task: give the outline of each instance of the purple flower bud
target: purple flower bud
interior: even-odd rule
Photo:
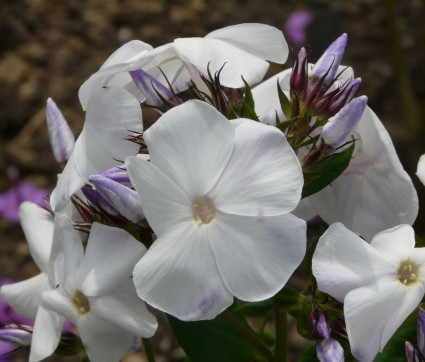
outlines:
[[[331,338],[327,338],[320,341],[316,347],[316,351],[319,361],[324,362],[344,362],[344,351],[343,349],[337,340]]]
[[[130,180],[126,169],[124,165],[123,166],[115,167],[112,168],[99,173],[98,174],[108,178],[123,185],[130,187],[132,187],[131,181]]]
[[[294,92],[297,95],[298,99],[303,99],[306,93],[307,85],[308,85],[307,54],[305,48],[301,48],[295,61],[294,64],[290,79],[290,85],[291,97]]]
[[[324,311],[317,309],[316,309],[311,313],[310,318],[310,322],[313,327],[315,332],[322,338],[329,338],[331,330],[330,325],[329,317],[328,316]]]
[[[69,158],[73,150],[75,142],[74,136],[69,126],[58,107],[52,99],[48,98],[46,106],[46,115],[48,131],[50,141],[52,150],[55,158],[59,163],[66,162]]]
[[[142,202],[139,194],[135,191],[121,184],[101,175],[97,174],[90,177],[89,180],[95,186],[97,191],[107,200],[125,217],[131,221],[136,222],[140,221],[143,217]]]
[[[22,325],[10,324],[0,329],[0,341],[7,342],[7,343],[22,347],[29,346],[31,342],[33,327],[32,325]]]
[[[420,310],[417,319],[417,341],[418,347],[422,355],[425,356],[425,313],[421,308]]]
[[[323,138],[327,144],[334,147],[338,147],[345,143],[354,130],[360,120],[367,103],[367,96],[361,96],[352,101],[342,108],[335,116],[330,118],[323,128],[322,133]]]
[[[103,211],[112,216],[119,216],[121,215],[118,210],[97,191],[89,187],[85,186],[81,189],[84,195],[93,207],[101,213],[104,212]],[[93,219],[89,215],[93,212],[89,210],[83,210],[79,209],[80,213],[87,216],[87,219]]]
[[[161,96],[165,99],[170,99],[174,96],[169,89],[156,79],[148,73],[140,69],[139,70],[131,71],[129,72],[134,81],[136,85],[142,93],[146,98],[146,104],[152,106],[162,106],[163,102],[160,96]]]
[[[345,50],[347,42],[347,35],[348,34],[344,33],[333,42],[327,49],[316,63],[313,68],[311,72],[311,77],[317,79],[322,78],[326,73],[325,79],[325,83],[330,83],[333,81],[339,66]]]
[[[406,357],[408,362],[414,362],[418,361],[417,356],[417,351],[415,348],[410,342],[406,341],[405,344]]]
[[[328,115],[331,116],[335,115],[344,106],[350,102],[356,93],[361,83],[361,78],[356,78],[347,83],[342,87],[339,90],[331,99],[327,110]]]

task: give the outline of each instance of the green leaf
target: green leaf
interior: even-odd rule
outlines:
[[[417,235],[415,233],[415,246],[418,247],[425,247],[425,241]]]
[[[316,354],[316,350],[317,342],[313,343],[306,349],[298,360],[298,362],[314,362],[319,361]]]
[[[289,120],[279,123],[275,124],[277,125],[275,126],[283,132],[285,132],[289,126],[293,123],[293,120]]]
[[[282,90],[279,83],[279,79],[277,82],[278,97],[279,95],[280,104],[283,112],[286,118],[289,119],[291,118],[292,111],[292,107],[291,103],[285,94]]]
[[[242,78],[242,79],[245,85],[245,95],[244,97],[242,117],[245,118],[251,119],[257,121],[259,121],[258,117],[255,112],[255,105],[251,90],[249,84],[245,81],[243,77]]]
[[[238,314],[233,312],[226,311],[212,320],[207,321],[185,322],[168,315],[168,319],[179,343],[186,353],[192,362],[206,362],[229,361],[235,362],[258,361],[272,361],[274,357],[272,353],[260,338],[248,325],[244,319]]]
[[[269,331],[264,331],[262,335],[262,338],[266,345],[270,347],[274,345],[275,343],[275,334],[273,332]]]
[[[416,342],[416,319],[414,319],[408,323],[408,324],[397,331],[388,342],[381,353],[380,353],[375,357],[374,362],[384,362],[388,361],[395,362],[403,362],[406,360],[405,349],[405,342],[409,341],[415,344]]]
[[[347,168],[351,160],[355,145],[354,142],[350,147],[339,153],[334,154],[320,164],[312,171],[304,171],[304,186],[302,192],[302,199],[316,193],[324,188],[341,175],[343,171]]]
[[[267,317],[272,315],[273,313],[273,304],[270,300],[266,300],[264,301],[247,303],[237,306],[232,310],[244,316],[255,317]]]

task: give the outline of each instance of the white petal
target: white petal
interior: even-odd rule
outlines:
[[[139,297],[154,307],[173,315],[182,320],[204,320],[213,318],[233,303],[233,298],[224,285],[214,260],[207,237],[208,226],[199,226],[194,223],[183,223],[157,239],[145,255],[136,266],[133,273],[133,278]]]
[[[288,47],[282,32],[276,28],[268,25],[256,23],[244,23],[216,30],[208,34],[205,38],[221,39],[262,59],[282,64],[286,61],[288,54]]]
[[[130,133],[130,131],[142,132],[142,119],[140,105],[138,101],[129,93],[125,90],[120,88],[103,88],[96,93],[86,112],[86,119],[83,130],[76,142],[73,155],[74,155],[76,168],[79,174],[86,182],[91,175],[119,165],[127,156],[134,155],[138,152],[139,146],[125,139]]]
[[[120,361],[124,355],[136,351],[140,346],[140,338],[121,328],[96,316],[92,313],[89,313],[79,319],[77,326],[86,352],[91,362],[113,362]]]
[[[51,195],[50,200],[52,207],[55,212],[62,211],[66,207],[71,196],[83,187],[85,183],[84,179],[80,176],[76,168],[75,161],[75,157],[74,153],[72,153],[62,173],[58,177],[58,181],[56,186]]]
[[[400,225],[391,229],[381,232],[374,236],[370,244],[389,260],[396,262],[408,260],[415,246],[415,234],[413,228],[409,225]]]
[[[209,232],[209,238],[212,250],[222,279],[231,293],[241,300],[252,301],[264,300],[272,296],[283,287],[296,268],[300,265],[305,254],[306,242],[306,225],[304,221],[290,214],[261,218],[218,213],[216,220],[212,222]]]
[[[311,203],[315,208],[318,214],[328,223],[339,221],[343,222],[348,228],[369,240],[377,233],[400,224],[412,224],[417,216],[418,206],[418,198],[410,178],[401,165],[389,135],[382,124],[370,108],[366,107],[355,135],[357,140],[352,161],[343,174],[328,187],[316,194],[311,196]]]
[[[156,319],[147,309],[145,304],[137,295],[132,281],[130,278],[117,287],[109,294],[98,297],[94,297],[90,298],[90,306],[93,313],[121,327],[127,331],[131,332],[138,336],[149,338],[153,336],[158,326]]]
[[[81,291],[87,296],[96,296],[101,295],[109,291],[131,275],[135,265],[146,251],[145,247],[128,233],[121,229],[97,223],[93,223],[88,241],[81,272],[84,277],[81,287]]]
[[[130,157],[126,159],[126,164],[129,176],[135,188],[141,197],[142,203],[143,211],[151,227],[158,236],[171,229],[181,223],[193,220],[193,212],[191,202],[182,190],[166,175],[157,167],[153,164],[137,157]]]
[[[181,38],[174,41],[175,49],[179,56],[184,62],[192,64],[204,75],[208,76],[208,67],[212,76],[222,68],[220,75],[220,83],[224,86],[234,88],[245,87],[241,77],[243,77],[248,84],[254,84],[260,82],[264,76],[269,66],[267,62],[239,47],[233,45],[226,41],[212,38]]]
[[[15,310],[20,314],[30,319],[34,320],[36,316],[37,310],[41,302],[41,294],[45,291],[50,289],[47,273],[43,272],[36,276],[21,282],[2,286],[0,290],[0,296]]]
[[[217,209],[226,213],[254,216],[260,216],[279,215],[292,211],[300,201],[303,182],[303,176],[299,162],[292,149],[289,145],[284,134],[276,128],[246,119],[240,119],[231,122],[235,127],[236,134],[235,145],[231,158],[220,178],[209,195]]]
[[[341,223],[337,223],[330,226],[320,239],[314,253],[312,263],[313,273],[316,278],[319,290],[331,295],[338,300],[342,302],[346,294],[350,291],[357,288],[368,285],[376,281],[384,278],[389,279],[394,279],[398,270],[398,264],[385,259],[378,251],[358,236],[346,228]]]
[[[114,75],[119,74],[120,77],[126,77],[127,81],[131,81],[131,78],[127,72],[131,70],[139,69],[151,59],[147,55],[152,48],[150,45],[138,40],[134,40],[125,44],[114,52],[105,62],[99,70],[99,71],[93,74],[79,89],[79,99],[84,110],[86,110],[88,104],[97,91],[103,86],[109,84]]]
[[[49,260],[53,238],[53,217],[48,211],[33,203],[26,201],[19,206],[19,214],[22,228],[24,232],[33,259],[40,269],[42,271],[46,270]]]
[[[347,294],[344,300],[344,314],[352,353],[358,359],[362,361],[372,361],[378,352],[381,351],[390,338],[401,324],[417,306],[423,296],[423,290],[413,287],[406,287],[397,280],[381,280],[366,287],[356,289]]]
[[[418,162],[416,175],[417,175],[421,182],[425,185],[425,155],[422,155],[419,160]]]
[[[65,278],[64,283],[61,287],[69,298],[73,298],[76,289],[80,288],[81,277],[85,275],[81,269],[84,256],[84,249],[78,232],[72,227],[65,227],[61,229],[61,245],[64,255],[64,268]],[[56,263],[62,263],[59,259]]]
[[[214,185],[226,166],[231,155],[234,144],[235,132],[229,121],[214,108],[204,102],[192,100],[172,109],[167,112],[152,126],[144,134],[144,139],[148,146],[151,161],[166,174],[181,188],[189,195],[196,198],[205,195]]]
[[[64,295],[60,292],[58,290],[60,290],[60,286],[57,290],[51,290],[43,293],[42,296],[42,306],[45,308],[62,316],[76,325],[79,315],[76,308],[69,298]]]
[[[40,361],[49,356],[55,351],[59,343],[63,325],[65,321],[65,318],[40,306],[38,310],[34,325],[34,329],[31,342],[31,349],[29,359],[30,362]]]
[[[255,104],[255,110],[261,122],[272,125],[276,125],[276,110],[280,121],[284,121],[286,119],[281,108],[277,88],[277,84],[278,80],[282,90],[289,91],[289,82],[292,71],[291,69],[287,69],[262,82],[252,89],[252,93]]]

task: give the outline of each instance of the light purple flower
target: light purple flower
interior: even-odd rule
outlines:
[[[44,205],[43,199],[48,197],[49,192],[45,189],[40,188],[31,183],[27,182],[22,182],[18,181],[7,191],[3,193],[0,193],[0,215],[6,219],[13,222],[19,222],[19,215],[18,210],[20,205],[25,201],[30,201],[39,205]]]
[[[317,356],[320,362],[344,362],[344,351],[339,342],[331,337],[326,339],[322,339],[317,345],[316,350]]]
[[[308,11],[295,11],[289,15],[285,23],[285,34],[291,42],[297,45],[304,44],[306,39],[306,30],[307,26],[311,23],[314,17],[312,13]]]

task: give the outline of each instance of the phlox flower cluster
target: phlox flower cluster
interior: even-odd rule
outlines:
[[[345,327],[353,356],[363,361],[373,360],[405,319],[414,311],[424,296],[425,260],[422,249],[416,248],[412,227],[419,204],[411,180],[402,167],[387,131],[367,104],[367,96],[357,95],[361,80],[354,77],[352,69],[340,65],[347,42],[346,33],[337,39],[314,65],[309,63],[306,49],[301,48],[292,67],[261,83],[271,62],[285,63],[289,51],[281,30],[262,24],[239,24],[214,31],[202,38],[183,38],[156,48],[136,39],[120,47],[81,87],[78,95],[86,117],[83,130],[76,140],[58,106],[49,98],[45,109],[52,152],[63,170],[45,208],[25,201],[18,211],[31,254],[40,271],[36,277],[0,288],[0,295],[20,314],[34,321],[29,361],[40,361],[57,351],[65,321],[71,322],[90,361],[116,361],[139,348],[142,340],[154,336],[158,324],[152,310],[165,312],[183,321],[211,320],[237,302],[258,302],[284,295],[286,282],[307,257],[307,221],[318,214],[330,226],[318,243],[311,263],[318,289],[344,304]],[[336,321],[325,312],[327,306],[313,288],[299,296],[313,309],[311,338],[317,341],[316,354],[321,361],[344,360],[343,335],[335,330]],[[143,126],[143,110],[148,107],[158,110],[158,119],[146,131]]]

